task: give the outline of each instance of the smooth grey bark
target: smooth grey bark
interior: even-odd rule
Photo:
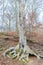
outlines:
[[[26,46],[27,43],[26,40],[25,32],[23,28],[24,26],[23,25],[24,19],[23,21],[24,13],[24,6],[23,8],[24,5],[23,0],[20,0],[20,1],[17,6],[18,6],[19,9],[17,15],[17,19],[18,17],[17,22],[19,34],[19,48],[22,49]]]

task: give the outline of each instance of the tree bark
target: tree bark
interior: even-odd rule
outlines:
[[[17,17],[19,18],[17,19],[18,31],[19,31],[19,47],[20,49],[24,49],[25,46],[26,46],[27,42],[26,42],[26,36],[25,36],[25,32],[23,28],[24,26],[23,26],[23,23],[24,21],[23,21],[23,17],[24,17],[24,7],[23,7],[24,6],[23,0],[20,0],[20,2],[19,2],[19,7],[18,8],[19,8],[19,10],[17,14],[19,15]],[[18,5],[17,6],[18,6]]]

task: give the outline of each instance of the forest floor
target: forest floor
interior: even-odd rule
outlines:
[[[16,46],[18,44],[18,38],[17,35],[14,33],[11,34],[12,33],[2,34],[2,33],[0,34],[0,65],[43,65],[43,58],[42,58],[39,60],[35,56],[31,56],[29,57],[29,63],[26,64],[22,62],[17,59],[12,59],[7,57],[4,57],[3,54],[5,50],[8,48]],[[39,54],[43,57],[43,37],[41,37],[41,38],[40,37],[34,38],[34,41],[35,39],[39,40],[39,43],[37,42],[37,43],[36,42],[28,41],[28,44],[30,48],[37,52]],[[40,43],[42,43],[40,44]],[[15,37],[16,36],[16,37]],[[39,38],[40,38],[40,39]],[[41,38],[42,38],[42,39]]]

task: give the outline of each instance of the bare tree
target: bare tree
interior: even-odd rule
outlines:
[[[36,58],[39,58],[39,55],[38,55],[33,51],[28,47],[30,46],[27,46],[27,43],[25,34],[25,30],[23,29],[24,27],[23,23],[24,21],[24,10],[25,4],[24,6],[25,1],[24,0],[20,0],[20,1],[15,0],[16,4],[16,5],[18,8],[18,10],[16,10],[16,17],[17,21],[16,19],[18,28],[19,34],[19,44],[14,48],[16,49],[12,48],[8,49],[5,51],[5,56],[6,54],[9,50],[14,49],[12,52],[13,52],[15,56],[12,57],[18,56],[17,57],[20,59],[18,60],[23,60],[25,62],[29,61],[28,60],[28,58],[29,54],[33,54],[38,57]],[[16,51],[19,50],[18,52]],[[7,56],[8,56],[8,55],[7,54]]]
[[[31,4],[32,5],[26,4],[28,9],[27,9],[27,20],[26,21],[28,22],[27,27],[26,31],[27,30],[29,31],[27,31],[29,36],[27,37],[30,39],[34,38],[32,37],[35,36],[36,36],[36,33],[34,36],[35,30],[36,32],[38,28],[37,26],[38,22],[37,24],[37,12],[36,14],[37,8],[38,8],[35,0],[32,0],[32,3],[30,0]],[[31,11],[29,11],[28,10],[30,10],[30,5],[31,7]],[[28,0],[27,2],[29,2]],[[32,35],[32,33],[33,33],[33,34]]]

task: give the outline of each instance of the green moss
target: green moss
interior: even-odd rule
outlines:
[[[3,48],[0,48],[0,51],[3,51]]]
[[[11,59],[16,59],[18,57],[16,56],[15,56]]]
[[[7,54],[6,55],[10,53],[10,51],[9,51],[5,53]]]
[[[19,50],[20,49],[16,49],[16,54],[18,54]]]
[[[9,56],[13,59],[16,59],[17,57],[18,56],[13,54],[15,53],[11,54],[9,52]]]
[[[28,61],[30,60],[27,61],[26,59],[22,59],[19,61],[26,63],[30,62]]]

